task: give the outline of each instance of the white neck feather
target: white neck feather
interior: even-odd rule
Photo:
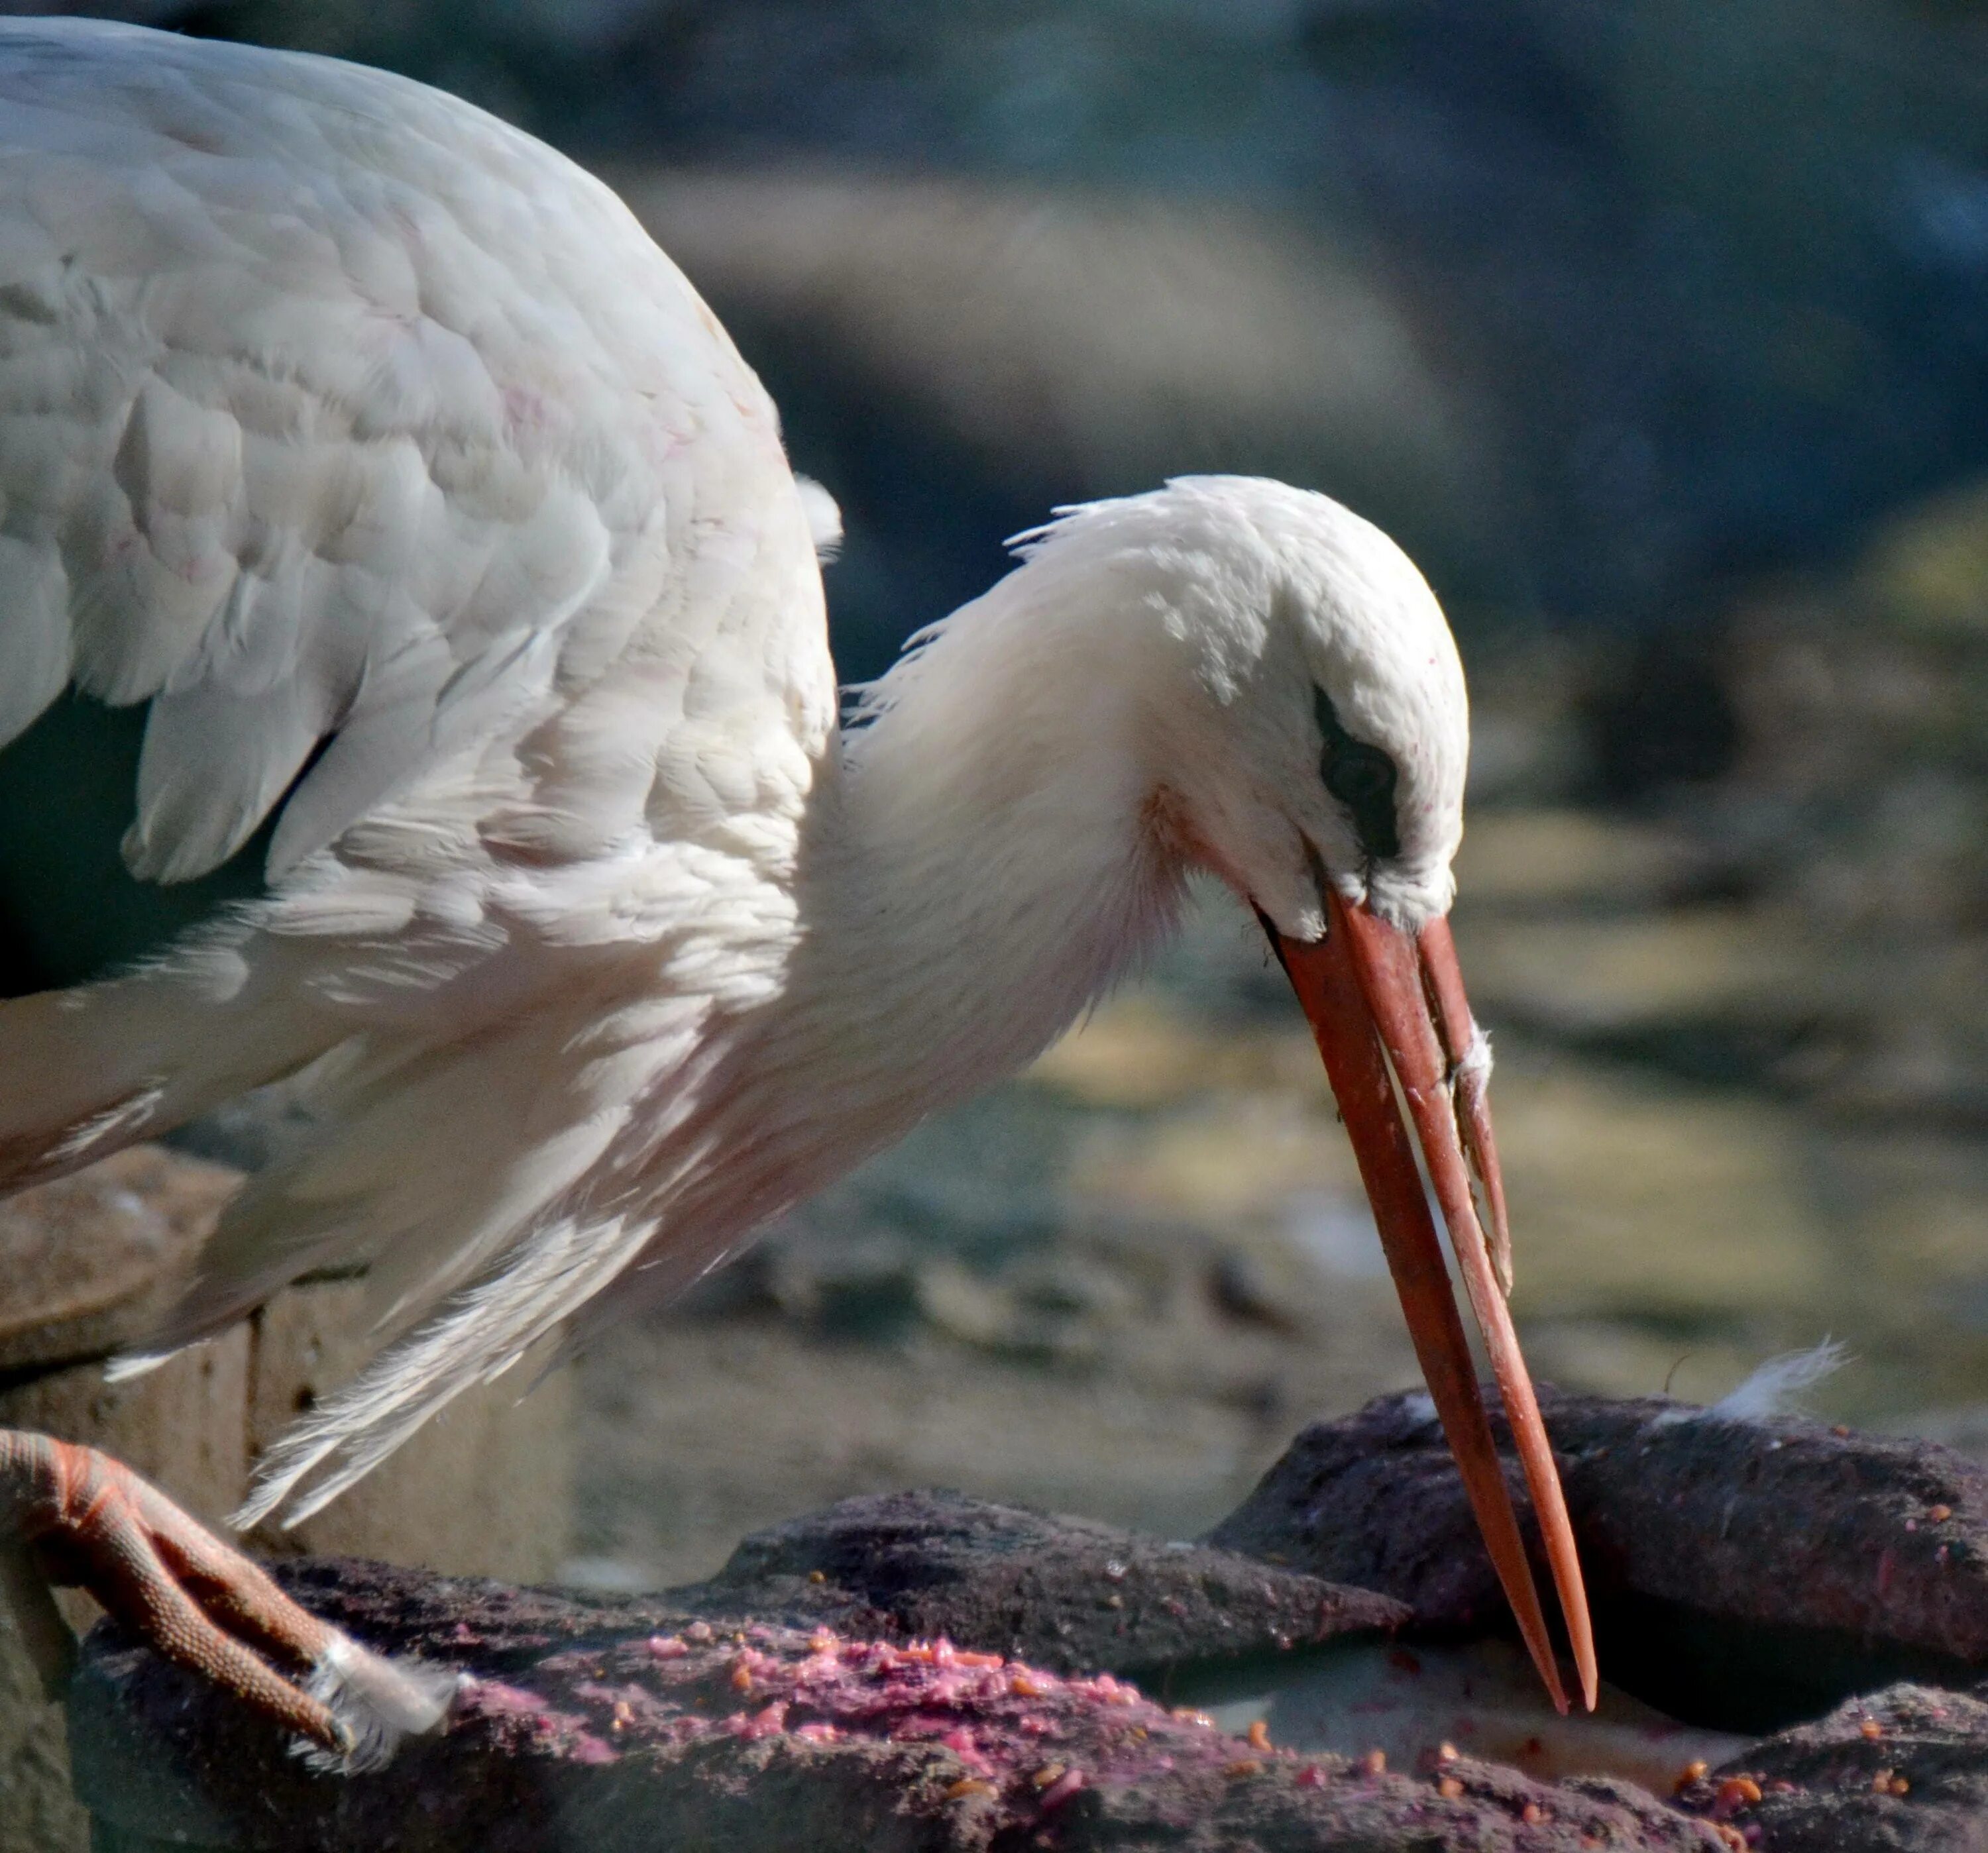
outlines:
[[[1020,1067],[1073,1022],[1169,923],[1185,872],[1152,816],[1154,785],[1142,751],[1141,679],[1127,672],[1132,626],[1121,613],[1053,606],[1023,571],[958,613],[872,690],[810,808],[796,883],[800,937],[782,997],[755,1015],[730,1065],[739,1088],[725,1118],[751,1118],[757,1213],[807,1192],[897,1138],[916,1121]],[[738,1177],[739,1152],[734,1143],[719,1170]]]
[[[803,903],[825,943],[842,999],[864,999],[896,1033],[857,1038],[908,1063],[920,1088],[948,1101],[1029,1060],[1066,1028],[1168,922],[1183,871],[1157,828],[1138,677],[1128,673],[1126,627],[1110,613],[1044,610],[1023,572],[961,613],[874,691],[869,716],[847,735],[834,805],[833,846],[821,884],[803,879]]]
[[[1169,922],[1184,871],[1156,825],[1143,681],[1136,673],[1138,624],[1116,611],[1061,607],[1023,570],[959,612],[871,692],[824,799],[823,856],[804,859],[800,893],[805,927],[820,963],[803,951],[796,973],[796,1004],[839,1019],[850,1057],[877,1063],[915,1115],[955,1100],[1030,1060],[1073,1021]]]

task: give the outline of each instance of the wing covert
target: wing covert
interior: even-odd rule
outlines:
[[[832,685],[817,601],[742,600],[727,589],[798,516],[770,403],[696,295],[609,191],[546,148],[467,105],[385,74],[321,60],[83,22],[0,22],[0,747],[70,685],[110,704],[150,703],[126,860],[140,876],[181,880],[225,862],[289,793],[269,859],[279,876],[445,757],[541,718],[641,645],[693,667],[717,643],[815,710]],[[647,690],[658,741],[681,712],[681,692],[658,680]],[[720,638],[749,604],[766,636]]]

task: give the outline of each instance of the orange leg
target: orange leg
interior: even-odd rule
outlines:
[[[27,1642],[50,1683],[60,1680],[73,1647],[47,1591],[49,1582],[83,1587],[120,1623],[166,1658],[211,1680],[288,1731],[344,1763],[380,1760],[399,1732],[434,1728],[447,1713],[448,1680],[375,1655],[295,1603],[253,1562],[217,1538],[135,1473],[94,1450],[19,1431],[0,1430],[0,1587],[12,1596]],[[292,1668],[301,1679],[286,1676],[272,1662]]]

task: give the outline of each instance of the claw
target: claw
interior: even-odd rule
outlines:
[[[216,1537],[138,1475],[96,1450],[17,1431],[0,1430],[0,1578],[47,1686],[60,1689],[74,1646],[48,1592],[51,1581],[84,1587],[115,1619],[166,1658],[211,1680],[340,1767],[354,1770],[383,1762],[402,1733],[434,1729],[445,1718],[454,1683],[445,1676],[374,1654],[294,1602],[257,1564]],[[280,1665],[296,1669],[302,1683],[278,1670]]]

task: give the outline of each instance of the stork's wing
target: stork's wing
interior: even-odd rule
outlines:
[[[262,1507],[320,1466],[328,1497],[467,1383],[501,1368],[628,1265],[669,1217],[668,1136],[692,1136],[697,1060],[709,1072],[727,1021],[778,991],[796,933],[789,892],[807,792],[833,728],[834,689],[810,533],[833,528],[825,498],[796,490],[767,398],[697,296],[609,191],[543,147],[447,96],[353,66],[106,25],[0,21],[0,746],[71,684],[111,703],[150,703],[127,859],[142,875],[185,878],[226,859],[279,805],[269,892],[117,981],[0,1004],[0,1189],[59,1173],[267,1082],[297,1076],[316,1113],[304,1142],[234,1200],[161,1343],[201,1338],[312,1265],[367,1259],[397,1323],[420,1322],[265,1465]],[[690,1229],[681,1252],[692,1271],[739,1227]]]
[[[719,627],[758,664],[774,716],[825,733],[832,687],[817,599],[735,596],[803,530],[769,402],[696,295],[607,190],[537,143],[437,92],[359,67],[91,23],[0,22],[0,746],[70,684],[112,704],[150,703],[127,860],[135,874],[171,881],[200,874],[230,856],[280,802],[269,871],[278,878],[441,760],[542,714],[637,650],[667,650],[683,672]],[[590,789],[597,841],[645,795]],[[651,687],[658,737],[681,710],[681,673]]]

